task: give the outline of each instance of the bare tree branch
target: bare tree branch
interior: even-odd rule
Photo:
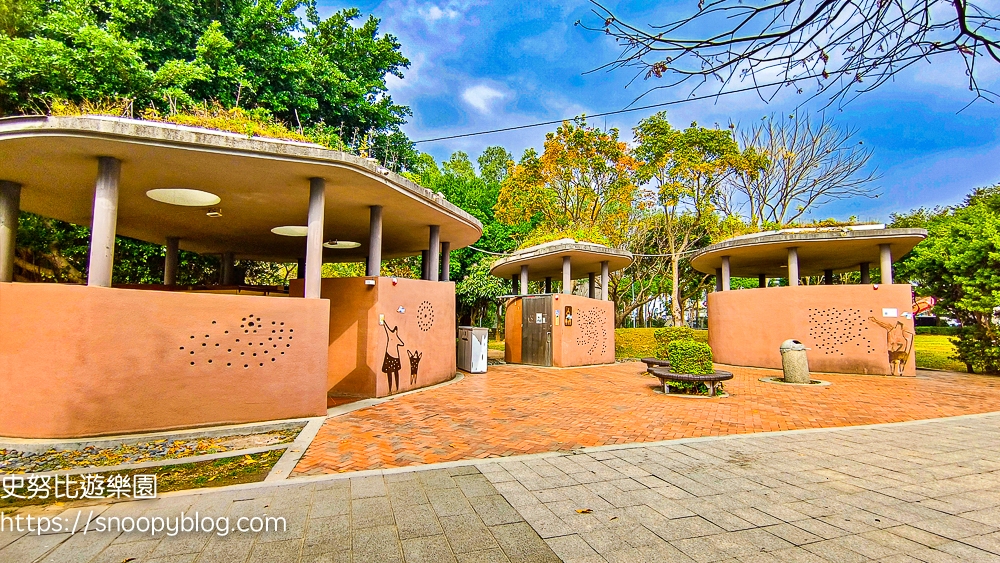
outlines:
[[[655,90],[690,84],[692,97],[702,88],[714,89],[719,95],[746,90],[742,83],[749,82],[766,102],[787,86],[813,97],[826,96],[829,104],[841,105],[892,80],[897,73],[916,63],[956,52],[963,59],[968,86],[975,99],[994,100],[997,94],[980,86],[977,77],[977,58],[1000,64],[1000,19],[970,0],[748,0],[699,0],[697,13],[660,25],[638,26],[619,20],[609,9],[593,0],[601,25],[576,24],[612,36],[622,49],[618,57],[597,69],[636,68],[636,78],[659,81],[636,100]]]
[[[834,200],[856,197],[878,198],[874,183],[879,178],[876,171],[866,171],[872,152],[855,139],[855,130],[839,128],[823,115],[816,121],[793,114],[787,118],[767,118],[740,131],[738,137],[744,150],[753,149],[766,158],[768,164],[754,175],[742,174],[732,176],[718,203],[726,212],[744,216],[752,227],[760,227],[771,224],[780,226],[800,219],[807,211]]]

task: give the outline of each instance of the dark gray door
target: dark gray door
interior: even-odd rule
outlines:
[[[522,312],[522,363],[532,365],[551,366],[551,347],[552,322],[551,318],[552,304],[552,298],[548,294],[538,296],[526,296],[522,298],[523,303]]]

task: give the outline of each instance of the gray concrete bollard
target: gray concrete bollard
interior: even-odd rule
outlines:
[[[807,348],[799,341],[792,339],[784,341],[780,346],[784,379],[785,383],[797,383],[806,384],[810,382],[810,375],[807,357]]]

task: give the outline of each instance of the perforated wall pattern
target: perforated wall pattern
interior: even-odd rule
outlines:
[[[873,315],[875,311],[852,308],[832,308],[814,308],[808,309],[809,319],[809,335],[813,347],[818,351],[826,355],[842,355],[849,348],[869,354],[876,351],[872,343],[873,333],[869,332],[870,328],[867,318]]]
[[[419,306],[417,310],[417,325],[420,330],[426,332],[432,328],[434,323],[434,308],[430,301],[424,300]]]
[[[294,329],[288,326],[282,321],[264,319],[251,313],[238,321],[221,324],[214,319],[204,333],[192,334],[183,345],[179,345],[179,352],[187,358],[190,366],[203,365],[219,366],[221,368],[262,368],[276,363],[291,350],[294,339]]]
[[[599,345],[600,347],[600,354],[604,355],[607,351],[608,334],[602,313],[599,309],[594,308],[578,313],[574,321],[577,325],[580,331],[580,335],[576,339],[577,346],[587,346],[587,354],[594,355],[597,351]]]

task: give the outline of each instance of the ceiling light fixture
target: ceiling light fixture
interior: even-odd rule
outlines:
[[[279,226],[271,229],[271,232],[277,235],[293,237],[305,237],[308,233],[308,226]]]
[[[323,246],[330,249],[348,249],[357,248],[361,246],[360,242],[348,241],[331,240],[324,243]]]
[[[172,205],[192,207],[203,207],[216,205],[222,201],[220,197],[209,192],[198,190],[182,188],[164,188],[160,189],[153,189],[146,192],[146,196],[155,201]]]

